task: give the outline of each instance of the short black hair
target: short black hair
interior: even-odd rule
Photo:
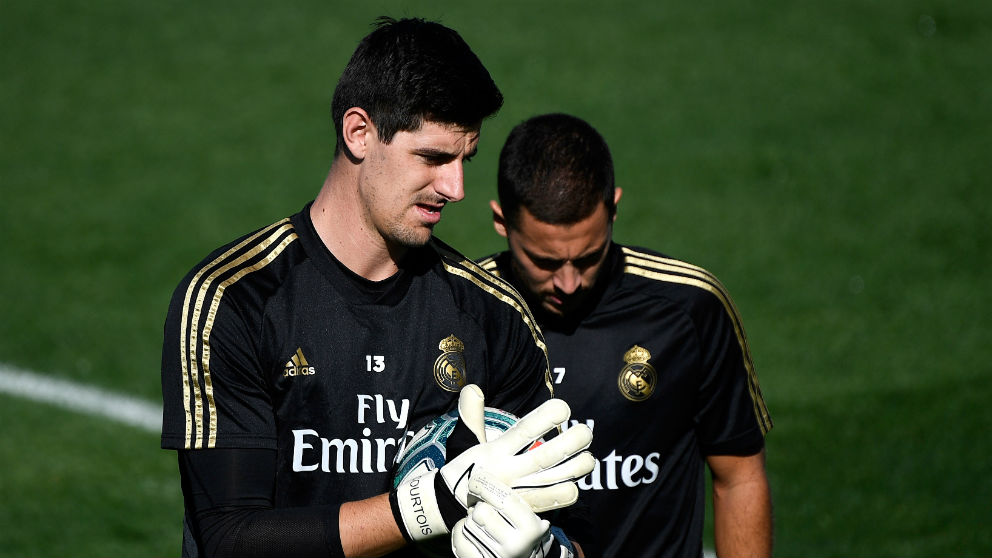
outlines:
[[[343,115],[350,107],[360,107],[368,113],[383,143],[389,143],[397,131],[417,131],[425,120],[468,127],[478,126],[486,118],[497,112],[503,103],[503,97],[486,68],[457,32],[438,23],[417,18],[395,19],[383,16],[374,21],[375,29],[360,42],[340,78],[334,93],[331,110],[337,136],[336,154],[343,150],[347,152],[342,135]]]
[[[607,142],[587,121],[567,114],[553,113],[533,117],[516,126],[510,133],[501,151],[499,162],[497,183],[499,200],[505,221],[509,227],[516,228],[521,207],[525,207],[537,220],[550,224],[573,224],[591,215],[601,202],[605,204],[611,220],[615,213],[614,192],[615,188],[613,163]]]

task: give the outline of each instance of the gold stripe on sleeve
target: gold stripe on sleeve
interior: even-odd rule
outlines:
[[[704,269],[681,261],[648,254],[624,247],[625,261],[624,272],[655,280],[694,286],[714,294],[724,307],[733,325],[737,339],[742,351],[745,368],[747,372],[748,387],[757,421],[763,434],[767,434],[773,424],[762,395],[740,315],[731,297],[722,284],[710,273]]]
[[[294,232],[283,238],[280,243],[270,250],[266,256],[252,265],[244,268],[224,281],[218,286],[211,303],[203,333],[203,372],[205,388],[209,410],[209,429],[208,448],[215,448],[217,432],[217,416],[209,365],[210,355],[209,339],[218,307],[223,294],[227,287],[235,283],[245,275],[260,270],[273,261],[290,244],[298,238]],[[287,225],[272,235],[261,245],[257,249],[245,254],[242,258],[246,261],[269,248],[282,232],[293,229],[291,225]],[[198,438],[197,445],[202,444],[202,439]]]
[[[217,278],[258,255],[274,243],[280,236],[293,229],[288,218],[260,230],[225,252],[200,270],[191,281],[185,296],[180,336],[180,357],[183,375],[184,408],[186,416],[186,432],[185,447],[189,449],[194,446],[193,442],[195,430],[195,448],[201,448],[203,440],[203,392],[206,392],[208,409],[214,428],[216,424],[216,411],[207,364],[209,352],[209,330],[205,329],[201,338],[198,332],[205,298]],[[228,261],[235,254],[257,242],[267,234],[266,239],[238,258]],[[207,315],[207,327],[212,327],[216,305],[211,304],[212,311]],[[202,391],[200,372],[203,368],[203,386]],[[198,357],[197,347],[202,347],[202,355]],[[295,233],[287,237],[287,241],[296,238]],[[219,302],[220,295],[215,293],[215,299]],[[195,302],[191,303],[195,292]],[[267,264],[271,258],[264,260]]]
[[[478,264],[479,266],[494,276],[502,278],[500,273],[498,267],[495,257],[488,257],[484,259],[479,261]]]
[[[189,319],[190,301],[201,278],[217,265],[276,227],[288,222],[288,218],[260,230],[240,243],[228,250],[213,261],[199,270],[190,282],[184,298],[182,318],[180,328],[180,359],[183,376],[183,395],[186,427],[185,434],[186,441],[185,448],[190,450],[193,428],[193,413],[190,406],[195,401],[196,406],[200,406],[200,389],[196,370],[189,353],[192,353],[194,359],[196,353],[195,336],[187,336],[187,331]],[[199,316],[199,301],[197,306],[194,310],[195,315]],[[198,413],[202,410],[197,408]],[[191,387],[193,394],[191,398]]]

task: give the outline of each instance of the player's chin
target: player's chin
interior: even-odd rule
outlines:
[[[418,248],[426,245],[429,241],[433,233],[433,227],[422,227],[406,229],[392,236],[392,240],[395,245],[402,246],[408,248]]]
[[[549,315],[557,319],[567,319],[571,317],[581,308],[584,301],[583,297],[575,296],[562,299],[556,296],[548,296],[544,301],[541,308]]]

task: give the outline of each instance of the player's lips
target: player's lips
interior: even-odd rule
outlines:
[[[544,297],[544,304],[547,309],[555,313],[562,313],[567,302],[557,295],[549,294]]]
[[[416,206],[423,220],[428,224],[437,224],[441,219],[441,214],[444,204],[436,204],[418,203]]]
[[[547,299],[545,299],[543,306],[544,311],[551,315],[556,316],[564,316],[564,309],[560,303],[555,303]]]
[[[568,295],[557,293],[549,293],[544,296],[544,305],[550,310],[558,314],[563,314],[571,312],[574,308],[580,305],[583,299],[582,290],[580,290]]]

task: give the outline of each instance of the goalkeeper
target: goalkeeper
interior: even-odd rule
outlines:
[[[482,121],[499,109],[503,98],[486,69],[455,30],[419,19],[386,20],[360,42],[338,83],[331,106],[338,145],[318,195],[299,212],[215,250],[188,273],[173,294],[165,326],[162,364],[163,418],[162,447],[177,451],[185,507],[184,556],[372,556],[416,550],[406,541],[424,536],[441,537],[463,519],[461,533],[489,533],[498,541],[516,536],[516,546],[485,542],[460,550],[528,555],[552,549],[535,511],[569,503],[571,477],[584,474],[589,460],[571,461],[588,437],[559,436],[531,456],[509,460],[506,443],[477,442],[435,476],[428,495],[406,487],[391,498],[393,462],[411,433],[456,406],[462,387],[477,384],[490,405],[524,417],[519,433],[536,438],[566,417],[560,401],[541,407],[552,396],[544,339],[518,293],[431,235],[445,206],[464,198],[463,165],[476,153]],[[503,507],[514,525],[510,531],[484,521],[487,511]],[[524,507],[520,482],[543,485]],[[500,467],[494,472],[475,466],[480,459]]]

